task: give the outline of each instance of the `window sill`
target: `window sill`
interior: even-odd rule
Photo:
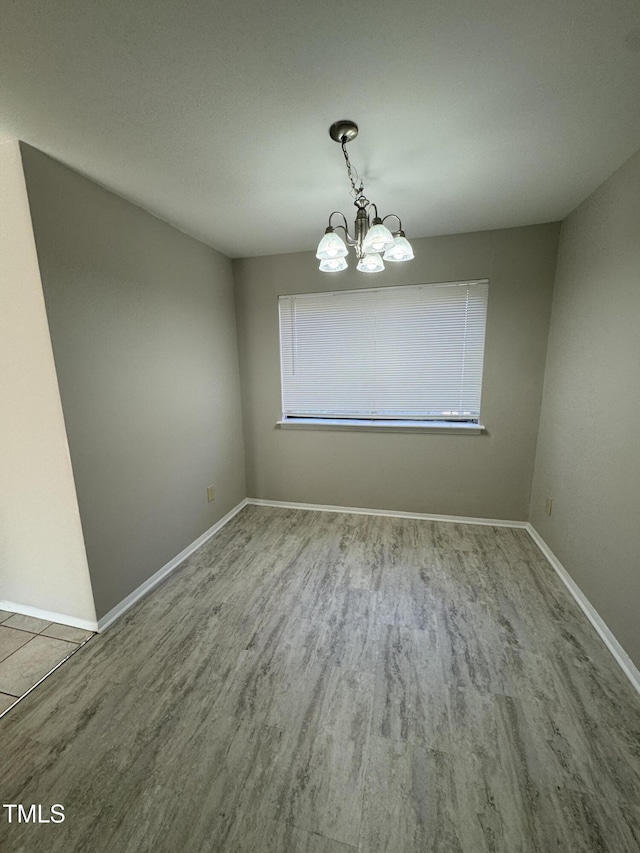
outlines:
[[[277,425],[282,429],[346,430],[351,431],[412,432],[469,435],[480,435],[486,430],[482,424],[447,422],[449,421],[368,420],[300,418],[278,420]]]

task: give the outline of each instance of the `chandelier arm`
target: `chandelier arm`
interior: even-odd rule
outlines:
[[[385,216],[382,220],[383,224],[386,219],[392,217],[397,219],[399,227],[397,231],[392,232],[393,236],[397,236],[403,231],[402,227],[402,223],[400,217],[396,214],[392,213]]]
[[[330,214],[329,219],[329,225],[335,229],[340,228],[344,230],[347,241],[348,244],[354,246],[357,242],[349,233],[347,221],[345,215],[339,211],[335,211]],[[339,216],[344,220],[344,225],[332,226],[332,219],[335,214]]]
[[[344,225],[338,225],[334,227],[334,231],[339,229],[343,230],[347,244],[354,247],[357,246],[357,240],[352,237],[349,233],[348,228]]]

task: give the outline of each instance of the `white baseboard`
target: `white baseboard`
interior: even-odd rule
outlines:
[[[246,498],[241,502],[171,560],[156,572],[107,613],[97,621],[97,630],[102,633],[138,601],[156,586],[189,556],[215,534],[250,502]]]
[[[406,518],[441,522],[519,528],[526,529],[528,522],[522,521],[480,518],[461,516],[442,515],[356,507],[351,507],[268,500],[264,499],[248,498],[247,503],[252,505],[277,507],[326,512],[370,515],[376,516]]]
[[[44,620],[50,622],[54,622],[72,627],[94,632],[98,631],[98,623],[95,621],[87,620],[56,612],[42,609],[9,601],[0,600],[0,610],[3,610]]]
[[[526,529],[531,537],[567,588],[631,683],[638,693],[640,693],[640,672],[595,608],[588,599],[566,569],[533,526],[527,522]]]

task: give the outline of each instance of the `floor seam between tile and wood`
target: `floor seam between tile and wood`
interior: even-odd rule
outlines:
[[[92,633],[28,616],[0,611],[0,715],[5,714],[22,697],[58,665],[76,651]]]

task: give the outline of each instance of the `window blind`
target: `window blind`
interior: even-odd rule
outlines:
[[[468,282],[404,286],[279,296],[282,395],[283,417],[479,421],[488,288],[488,280]]]

